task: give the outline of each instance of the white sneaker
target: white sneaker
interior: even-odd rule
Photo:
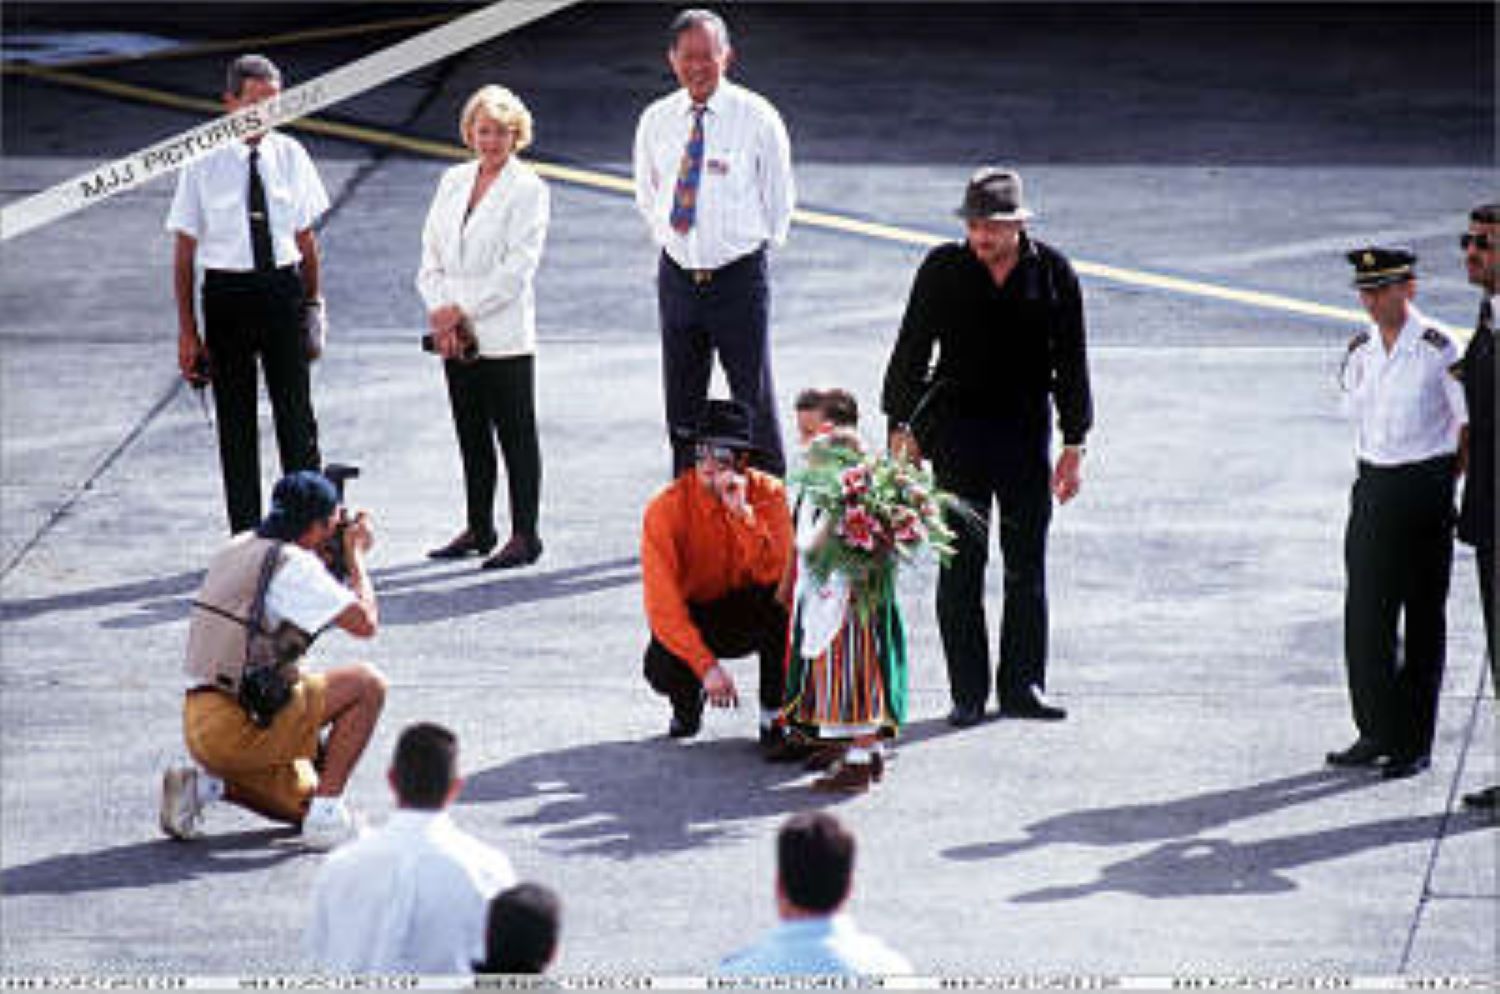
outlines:
[[[199,837],[203,810],[199,797],[198,784],[199,773],[195,767],[170,767],[163,776],[159,823],[163,832],[174,839],[187,840]]]
[[[302,823],[301,834],[302,844],[307,848],[317,851],[328,851],[356,838],[359,833],[358,821],[341,798],[315,798]]]

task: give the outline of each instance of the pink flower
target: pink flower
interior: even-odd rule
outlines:
[[[858,464],[843,471],[840,480],[845,498],[850,499],[857,497],[867,492],[870,486],[870,470],[865,464]]]
[[[873,552],[876,542],[875,531],[878,524],[872,516],[862,508],[856,507],[849,512],[838,525],[838,532],[851,546]]]
[[[893,523],[896,541],[901,544],[919,544],[927,539],[927,528],[915,512],[906,508],[901,508],[897,513]]]

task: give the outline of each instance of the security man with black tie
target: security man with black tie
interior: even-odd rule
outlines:
[[[330,206],[326,191],[306,150],[293,138],[271,131],[248,136],[187,165],[181,173],[165,227],[175,233],[174,284],[179,320],[178,357],[182,377],[198,388],[212,382],[227,513],[232,534],[257,526],[262,516],[257,410],[257,359],[264,370],[283,473],[321,469],[316,422],[310,395],[309,363],[317,353],[305,343],[320,340],[327,327],[320,289],[320,259],[313,225]],[[281,92],[281,72],[268,58],[245,54],[230,64],[223,101],[229,113],[274,98]],[[202,336],[194,303],[196,268],[202,267]]]
[[[1372,247],[1349,252],[1360,300],[1374,323],[1350,340],[1341,377],[1348,409],[1355,426],[1358,464],[1346,534],[1345,657],[1353,714],[1359,737],[1349,748],[1327,755],[1330,765],[1346,767],[1383,765],[1383,776],[1394,779],[1418,774],[1429,767],[1445,658],[1445,609],[1451,571],[1458,438],[1468,416],[1461,386],[1449,370],[1458,360],[1457,346],[1414,307],[1416,255],[1401,249]],[[1397,635],[1404,617],[1404,643]]]

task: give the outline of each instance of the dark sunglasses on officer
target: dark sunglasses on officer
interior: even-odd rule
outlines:
[[[1462,233],[1459,240],[1461,248],[1465,250],[1473,247],[1481,251],[1487,251],[1495,248],[1495,240],[1491,235],[1482,233]]]

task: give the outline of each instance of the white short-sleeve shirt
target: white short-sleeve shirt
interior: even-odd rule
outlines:
[[[355,602],[355,595],[348,587],[337,581],[316,555],[298,546],[288,544],[283,563],[274,573],[267,589],[265,605],[267,625],[273,629],[283,621],[289,621],[309,634],[316,634],[328,625],[350,604]]]
[[[1356,452],[1359,459],[1376,466],[1396,466],[1456,453],[1460,429],[1468,417],[1461,384],[1450,372],[1460,355],[1454,343],[1415,308],[1409,308],[1408,318],[1391,349],[1387,351],[1377,328],[1372,327],[1351,343],[1343,375],[1347,408],[1356,430]]]
[[[250,144],[236,141],[184,167],[178,174],[177,187],[165,225],[168,230],[185,234],[197,241],[197,259],[202,268],[243,272],[255,270],[248,215]],[[259,141],[259,170],[266,195],[272,246],[278,268],[299,263],[301,256],[294,235],[310,228],[329,207],[329,198],[311,158],[299,141],[271,130]]]

